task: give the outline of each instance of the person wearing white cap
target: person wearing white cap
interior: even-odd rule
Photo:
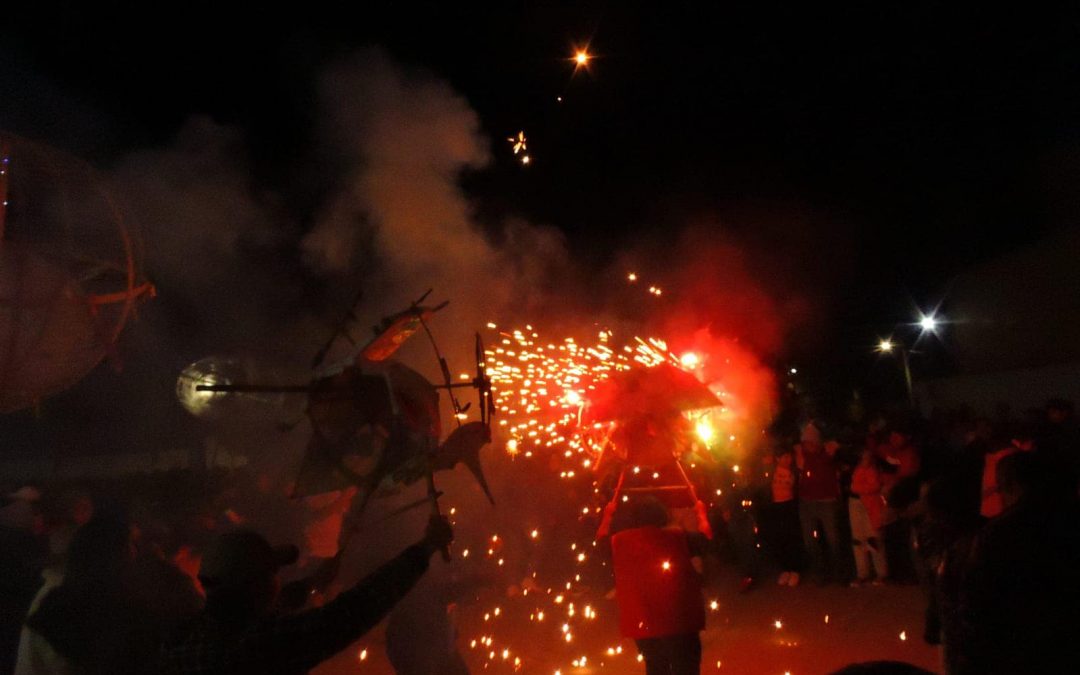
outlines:
[[[805,548],[810,555],[812,563],[811,571],[818,575],[821,584],[827,583],[837,574],[838,537],[839,533],[838,522],[840,510],[840,491],[838,467],[834,457],[837,447],[835,443],[823,443],[821,433],[813,423],[808,423],[802,430],[800,443],[796,445],[796,463],[800,473],[798,486],[799,496],[799,512]]]

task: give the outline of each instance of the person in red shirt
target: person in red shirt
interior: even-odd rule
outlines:
[[[621,504],[612,522],[611,549],[621,633],[635,641],[644,660],[647,675],[699,675],[701,652],[700,631],[706,626],[701,578],[691,559],[702,556],[707,545],[705,536],[669,526],[670,518],[667,509],[656,498],[642,498]]]
[[[819,583],[826,584],[837,575],[836,547],[839,540],[838,523],[840,508],[840,490],[838,468],[835,458],[837,446],[834,442],[823,443],[820,431],[811,422],[803,429],[800,441],[795,447],[796,463],[799,470],[799,512],[805,549],[810,553],[812,563],[811,570],[819,576]]]

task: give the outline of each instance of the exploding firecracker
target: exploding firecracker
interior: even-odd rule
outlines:
[[[572,478],[584,471],[600,471],[599,461],[618,423],[590,415],[598,389],[612,377],[632,371],[665,365],[693,374],[708,358],[692,351],[677,356],[663,339],[635,337],[620,343],[612,330],[600,329],[588,343],[570,336],[557,341],[544,339],[532,325],[505,329],[489,322],[488,329],[496,334],[496,340],[489,340],[484,358],[492,379],[498,421],[507,454],[529,458],[542,454],[546,458],[555,453],[563,459],[562,478]],[[720,406],[685,412],[698,446],[715,451],[720,445],[735,447],[739,422],[731,412],[731,394],[714,383],[712,388],[720,401]]]
[[[528,457],[545,450],[558,451],[568,459],[575,458],[582,463],[568,471],[590,468],[604,448],[613,426],[610,421],[589,421],[587,414],[590,399],[599,385],[618,373],[635,368],[647,368],[666,363],[681,367],[679,359],[669,351],[664,340],[635,338],[629,345],[615,346],[613,331],[599,330],[595,342],[584,344],[571,337],[555,342],[545,341],[530,324],[522,329],[497,330],[499,341],[486,349],[487,365],[493,381],[492,387],[501,426],[507,437],[507,452]]]
[[[527,149],[527,139],[524,131],[522,130],[515,136],[507,138],[507,141],[511,144],[514,154],[524,153]]]

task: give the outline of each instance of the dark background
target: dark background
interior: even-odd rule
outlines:
[[[574,256],[601,266],[637,241],[661,241],[688,223],[708,223],[758,247],[790,250],[810,287],[821,286],[827,337],[802,350],[796,340],[781,357],[837,383],[865,379],[874,339],[944,300],[949,278],[967,266],[1031,242],[1070,223],[1077,211],[1072,191],[1079,177],[1077,15],[1072,8],[1025,6],[1004,10],[907,1],[833,10],[768,3],[414,3],[330,5],[314,1],[284,6],[197,2],[148,4],[44,2],[5,8],[0,26],[0,127],[48,141],[104,166],[135,148],[164,143],[195,112],[246,130],[261,182],[284,193],[299,218],[320,198],[319,187],[291,181],[292,160],[309,138],[315,75],[328,60],[366,45],[380,45],[396,58],[446,78],[478,112],[497,156],[491,167],[463,179],[483,222],[519,216],[564,230]],[[534,164],[524,170],[501,143],[520,128],[528,131]],[[918,364],[926,375],[949,371],[947,340]],[[577,73],[568,57],[585,45],[596,58]]]

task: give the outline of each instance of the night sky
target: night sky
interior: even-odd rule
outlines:
[[[1042,9],[1011,13],[909,2],[834,11],[760,3],[494,3],[489,7],[459,3],[395,4],[391,14],[360,2],[336,9],[316,2],[238,10],[203,2],[140,4],[43,2],[6,9],[0,31],[0,127],[65,148],[103,166],[136,148],[166,143],[193,113],[244,129],[260,182],[287,195],[287,207],[300,214],[317,199],[318,189],[292,182],[293,162],[310,138],[315,77],[327,61],[368,45],[382,46],[397,60],[444,77],[477,111],[496,158],[489,167],[462,178],[483,222],[518,216],[564,230],[574,256],[604,265],[619,251],[674,236],[684,225],[707,223],[757,247],[779,249],[799,258],[806,285],[823,288],[825,312],[839,341],[863,342],[911,315],[912,303],[930,307],[957,271],[1073,223],[1078,205],[1069,195],[1080,180],[1077,17]],[[503,139],[523,128],[529,135],[533,165],[519,166]],[[573,50],[585,46],[595,56],[587,71],[574,71]]]

